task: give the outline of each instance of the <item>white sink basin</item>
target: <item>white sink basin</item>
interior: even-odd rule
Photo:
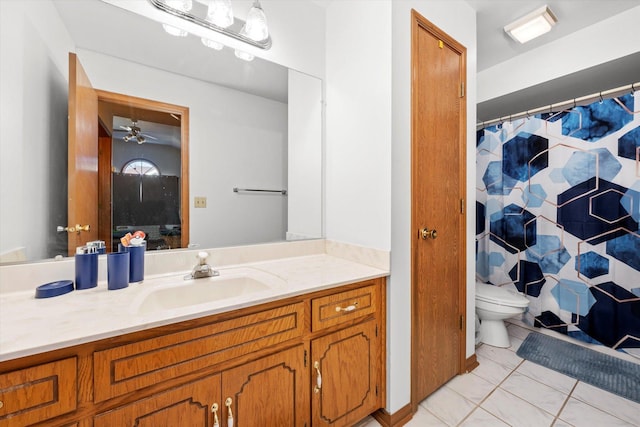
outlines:
[[[240,299],[256,294],[281,288],[285,285],[285,281],[266,273],[246,268],[220,270],[220,276],[206,278],[185,280],[179,277],[165,278],[144,283],[150,288],[133,303],[133,310],[138,313],[145,314],[164,310],[168,310],[233,299]]]

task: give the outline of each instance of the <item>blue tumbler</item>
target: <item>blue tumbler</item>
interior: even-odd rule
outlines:
[[[98,252],[92,253],[75,253],[75,286],[76,290],[89,289],[97,286],[98,270]]]
[[[130,254],[127,252],[115,252],[107,254],[107,283],[109,291],[128,287],[129,281],[129,260]]]
[[[130,265],[129,282],[131,283],[142,282],[144,279],[144,257],[146,249],[146,241],[142,245],[136,246],[125,246],[119,243],[119,252],[129,252],[130,256]]]

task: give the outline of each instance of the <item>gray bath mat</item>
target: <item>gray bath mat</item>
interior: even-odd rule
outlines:
[[[530,333],[517,351],[517,355],[525,359],[597,387],[634,401],[640,403],[640,365],[611,356],[571,343],[539,333]]]

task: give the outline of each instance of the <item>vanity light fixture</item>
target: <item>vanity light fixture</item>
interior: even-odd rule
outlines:
[[[192,0],[165,0],[166,5],[173,9],[186,13],[192,9],[193,5]],[[184,30],[167,24],[163,24],[163,29],[169,34],[173,36],[180,37],[186,37],[188,34],[188,32]]]
[[[146,0],[154,7],[164,12],[210,30],[261,49],[268,49],[272,46],[268,28],[266,16],[260,4],[259,0],[255,0],[247,16],[247,21],[245,22],[235,17],[231,6],[231,0],[195,0],[207,6],[206,13],[197,14],[192,10],[193,0]],[[200,38],[204,45],[213,49],[221,50],[225,44],[205,36]],[[187,36],[188,32],[172,25],[162,24],[168,33],[177,36]],[[249,62],[254,58],[253,54],[236,49],[235,55],[239,58]]]
[[[504,31],[515,40],[521,43],[525,43],[550,31],[557,21],[556,17],[547,5],[545,5],[520,18],[504,27]]]

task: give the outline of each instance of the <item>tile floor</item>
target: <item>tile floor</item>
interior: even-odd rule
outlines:
[[[501,349],[482,344],[475,349],[480,365],[470,373],[456,377],[419,404],[419,409],[406,427],[456,426],[473,427],[501,427],[505,426],[524,427],[565,427],[569,426],[580,427],[640,426],[640,404],[623,398],[525,360],[516,355],[517,349],[530,331],[521,325],[511,323],[508,327],[512,344],[510,349]],[[356,427],[376,427],[380,425],[372,418],[367,418]]]

